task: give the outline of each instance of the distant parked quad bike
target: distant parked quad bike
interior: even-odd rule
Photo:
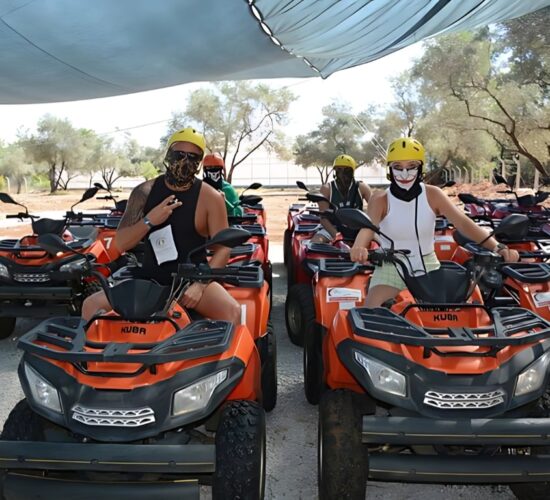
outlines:
[[[18,203],[5,193],[0,193],[0,201],[21,206],[26,211],[6,216],[6,218],[30,219],[33,233],[18,239],[0,239],[0,338],[8,338],[13,332],[17,317],[29,317],[40,318],[64,314],[79,314],[82,302],[86,296],[98,290],[97,280],[83,277],[82,272],[87,255],[100,265],[110,263],[110,258],[98,236],[98,229],[91,227],[85,228],[79,227],[78,236],[67,230],[67,219],[57,220],[41,218],[28,213],[27,208]],[[60,252],[50,253],[37,245],[37,237],[50,233],[62,236],[72,253]],[[90,188],[83,195],[79,203],[95,196],[97,188]],[[103,267],[102,272],[107,276],[110,271],[107,267]]]
[[[466,268],[454,263],[443,263],[440,269],[421,276],[411,276],[406,265],[407,253],[393,248],[371,252],[369,258],[373,264],[388,262],[397,266],[409,289],[400,293],[394,303],[372,309],[361,307],[340,310],[322,340],[322,383],[326,388],[320,399],[318,452],[319,496],[321,500],[340,498],[344,490],[350,499],[364,499],[367,480],[448,483],[506,483],[521,500],[550,498],[550,397],[548,376],[550,360],[550,323],[531,311],[518,307],[498,307],[491,309],[482,304],[479,289]],[[366,227],[379,232],[366,215],[358,211],[346,209],[337,213],[343,222],[353,227]],[[515,231],[525,222],[514,219],[501,225],[500,231]]]
[[[285,312],[286,328],[290,339],[295,345],[303,346],[306,329],[315,319],[315,309],[312,286],[312,278],[319,268],[319,260],[327,258],[345,261],[349,261],[349,256],[351,240],[340,240],[328,243],[317,243],[310,241],[315,232],[301,231],[302,224],[298,224],[295,228],[291,242],[291,253],[288,258],[287,263],[288,289],[285,305]],[[312,202],[326,202],[331,207],[324,213],[317,210],[310,210],[310,214],[318,216],[334,217],[335,206],[327,199],[321,195],[307,193],[306,198]]]
[[[265,287],[260,267],[227,268],[212,270],[207,265],[181,264],[171,286],[161,286],[149,280],[128,279],[110,288],[102,276],[97,274],[113,308],[113,312],[98,315],[87,323],[77,318],[56,318],[45,321],[19,339],[19,346],[24,352],[18,373],[26,397],[9,414],[0,438],[0,497],[13,498],[31,498],[37,491],[45,498],[199,498],[199,484],[211,484],[214,498],[262,499],[264,495],[265,475],[265,418],[262,406],[262,366],[266,361],[247,325],[233,326],[230,322],[190,318],[187,311],[179,306],[178,300],[190,281],[213,280],[230,283],[237,289],[242,285]],[[228,228],[215,235],[207,245],[240,245],[251,236],[243,230]],[[44,248],[69,251],[58,238],[48,235],[39,240]]]

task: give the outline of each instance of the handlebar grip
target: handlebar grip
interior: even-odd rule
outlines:
[[[24,213],[21,213],[17,214],[8,214],[6,215],[6,219],[18,219],[31,218],[30,215]]]

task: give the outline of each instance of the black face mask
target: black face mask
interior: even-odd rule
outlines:
[[[194,153],[188,153],[181,151],[168,151],[165,158],[164,163],[166,170],[166,182],[174,187],[183,189],[188,188],[193,184],[195,177],[198,172],[202,155]]]
[[[400,200],[407,202],[412,201],[420,195],[422,190],[420,184],[423,179],[422,172],[422,168],[421,166],[416,179],[411,188],[408,190],[399,187],[395,181],[391,167],[389,170],[389,177],[391,182],[390,187],[390,191],[393,196]]]
[[[338,190],[344,195],[348,192],[354,180],[354,172],[353,168],[349,167],[336,167],[334,170],[334,176]]]
[[[217,190],[221,190],[223,187],[223,167],[217,168],[204,168],[204,173],[203,178],[206,183],[210,185]]]

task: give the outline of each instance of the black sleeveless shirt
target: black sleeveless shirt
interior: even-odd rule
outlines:
[[[346,196],[343,196],[341,192],[337,189],[336,181],[332,181],[330,185],[331,189],[331,196],[330,201],[338,208],[354,208],[363,209],[363,199],[359,190],[359,182],[355,180],[350,187]],[[354,239],[357,235],[358,231],[349,228],[339,223],[335,225],[337,229],[344,237],[344,238],[349,240]]]
[[[173,279],[171,274],[177,271],[178,264],[186,261],[189,252],[195,248],[206,243],[207,239],[198,233],[195,226],[195,216],[199,195],[203,182],[196,177],[191,188],[185,191],[173,191],[165,184],[165,175],[156,178],[150,193],[145,203],[144,212],[146,214],[170,195],[174,195],[183,204],[174,210],[172,214],[165,222],[150,229],[145,238],[145,248],[143,264],[140,274],[144,277],[152,279],[164,285],[170,285]],[[178,254],[177,260],[166,262],[159,265],[149,239],[149,234],[169,225],[171,226],[175,244]],[[206,250],[202,250],[192,256],[192,263],[198,263],[206,262]]]

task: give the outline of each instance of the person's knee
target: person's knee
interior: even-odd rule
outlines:
[[[240,324],[241,322],[241,305],[236,302],[231,301],[233,302],[232,303],[228,305],[228,321],[230,321],[236,326]]]
[[[81,315],[83,319],[87,321],[91,319],[98,311],[102,310],[106,310],[108,303],[107,299],[104,292],[98,292],[88,297],[83,301]]]

